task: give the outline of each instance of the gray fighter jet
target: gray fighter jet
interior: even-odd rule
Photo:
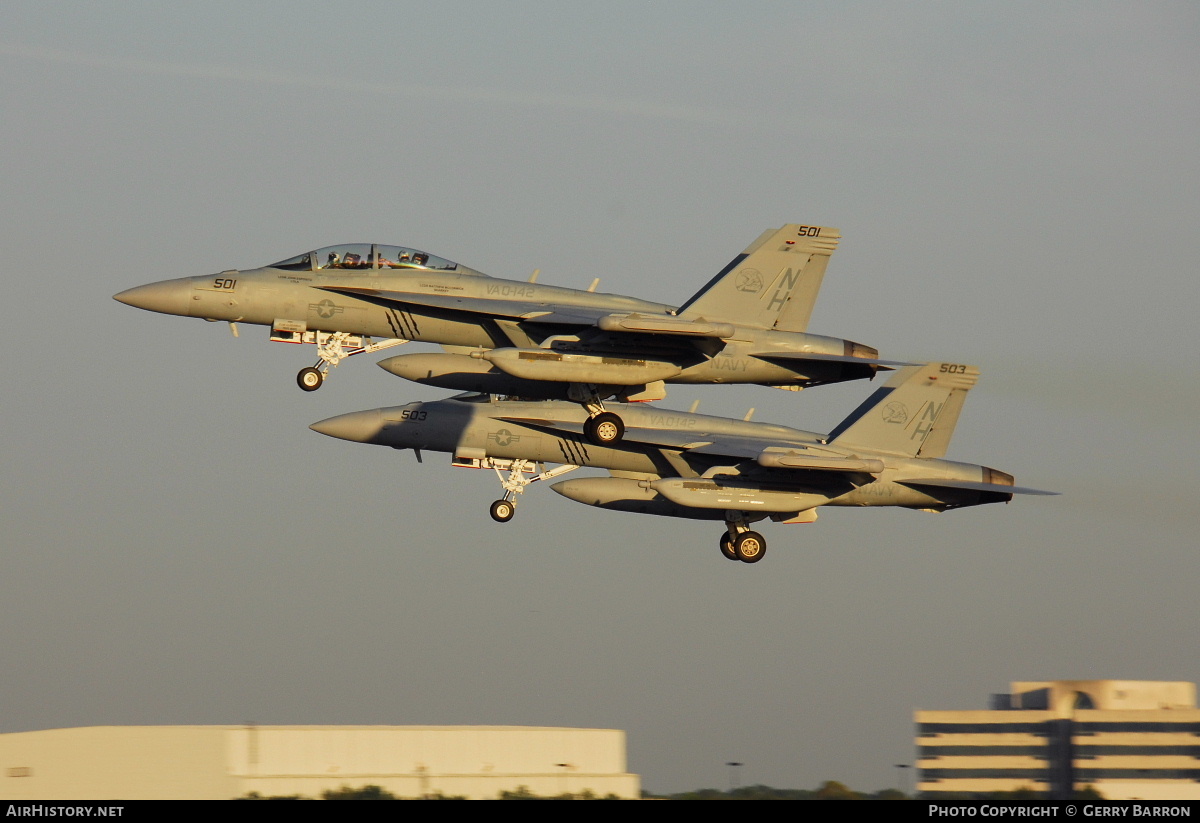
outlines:
[[[341,415],[311,425],[315,431],[337,438],[404,449],[450,452],[456,466],[495,469],[506,492],[491,507],[492,518],[503,523],[514,515],[516,498],[526,485],[585,466],[609,469],[610,475],[557,482],[553,490],[573,500],[606,509],[726,522],[719,546],[726,557],[753,564],[764,556],[767,541],[748,524],[767,519],[787,523],[813,523],[819,506],[892,506],[938,512],[967,506],[1009,501],[1014,494],[1052,494],[1014,486],[1013,476],[988,467],[943,459],[968,391],[978,379],[978,368],[956,363],[936,363],[903,367],[831,432],[823,435],[781,426],[637,406],[620,408],[627,427],[621,443],[596,447],[584,437],[586,417],[579,407],[558,401],[508,400],[477,394]]]
[[[221,322],[269,325],[273,342],[316,343],[319,360],[298,374],[298,384],[309,392],[320,387],[329,369],[347,357],[417,340],[445,345],[448,352],[395,356],[380,363],[387,371],[422,383],[455,390],[576,401],[588,411],[587,438],[596,445],[621,440],[622,418],[604,408],[604,400],[643,401],[665,397],[664,383],[758,383],[790,389],[871,377],[886,364],[875,349],[846,340],[805,333],[829,259],[841,235],[829,227],[790,225],[765,232],[680,308],[621,296],[540,285],[497,278],[411,248],[358,243],[319,249],[258,269],[162,281],[115,294],[117,301],[148,310]]]

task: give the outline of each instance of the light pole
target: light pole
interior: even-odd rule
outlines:
[[[902,793],[904,793],[904,787],[905,783],[904,778],[904,770],[911,768],[910,764],[895,764],[895,768],[897,769],[897,778],[898,782],[897,789]]]
[[[561,776],[561,795],[567,795],[567,772],[572,766],[572,764],[566,763],[556,763],[555,766],[562,769]]]
[[[731,761],[724,764],[730,768],[730,790],[731,794],[739,785],[738,774],[738,769],[745,764],[738,762]]]

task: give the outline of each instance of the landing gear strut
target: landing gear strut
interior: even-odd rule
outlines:
[[[491,504],[489,512],[493,520],[500,523],[508,522],[514,517],[517,503],[516,496],[523,493],[526,486],[532,483],[552,478],[579,468],[575,465],[562,465],[548,471],[543,464],[525,460],[515,460],[484,458],[471,461],[470,466],[478,468],[493,468],[504,490],[503,497]]]
[[[329,333],[317,331],[295,332],[285,332],[287,337],[281,336],[273,329],[272,339],[280,342],[313,343],[317,346],[318,359],[314,366],[301,369],[297,375],[297,383],[302,390],[310,392],[320,388],[328,375],[330,369],[336,367],[343,359],[359,354],[370,353],[406,343],[407,340],[396,338],[386,339],[373,343],[369,337],[359,337],[346,332]],[[299,339],[295,339],[295,335],[300,335]]]

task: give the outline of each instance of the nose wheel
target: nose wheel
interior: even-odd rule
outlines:
[[[310,331],[295,333],[288,331],[277,331],[273,326],[271,339],[282,342],[301,343],[315,343],[317,350],[318,360],[314,366],[301,369],[297,375],[297,383],[301,389],[307,392],[315,391],[321,387],[330,370],[338,365],[344,359],[358,354],[371,353],[409,342],[403,339],[391,338],[373,342],[370,337],[355,336],[347,332],[333,332]],[[299,340],[295,338],[295,334],[300,334]]]
[[[297,375],[297,383],[302,390],[311,392],[320,388],[324,381],[324,375],[319,369],[312,367],[307,367],[299,371]]]
[[[501,499],[492,503],[490,509],[490,516],[497,522],[502,523],[507,522],[513,518],[515,514],[515,506],[512,501],[505,499]]]
[[[522,494],[526,486],[532,483],[553,478],[580,467],[573,465],[562,465],[546,471],[544,464],[529,461],[483,458],[472,462],[469,467],[494,469],[504,491],[503,497],[493,502],[489,510],[490,518],[499,523],[505,523],[514,518],[517,502],[517,495]]]

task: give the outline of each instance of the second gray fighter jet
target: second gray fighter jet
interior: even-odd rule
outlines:
[[[943,459],[968,391],[978,379],[977,368],[950,362],[904,367],[831,432],[824,435],[781,426],[672,411],[649,406],[620,407],[628,426],[622,443],[595,447],[584,438],[586,418],[576,405],[553,401],[503,400],[479,394],[346,414],[313,424],[310,428],[332,437],[395,448],[453,453],[455,465],[498,470],[506,494],[491,506],[492,519],[503,522],[514,516],[516,497],[529,483],[552,478],[580,466],[606,468],[612,475],[560,481],[552,488],[570,499],[604,509],[726,522],[719,546],[726,557],[753,564],[763,557],[767,541],[748,525],[763,520],[793,523],[813,522],[821,506],[875,507],[886,506],[938,511],[1010,500],[1014,494],[1048,494],[1015,486],[1013,476],[989,467]]]

